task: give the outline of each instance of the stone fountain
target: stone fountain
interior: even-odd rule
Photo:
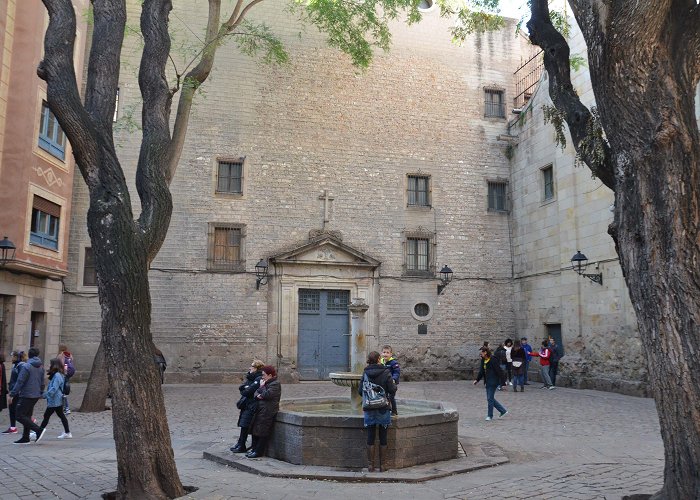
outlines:
[[[331,466],[346,469],[360,469],[367,466],[366,451],[366,438],[360,397],[358,390],[366,360],[366,314],[368,307],[362,299],[354,299],[349,308],[351,320],[351,373],[334,373],[329,376],[334,384],[350,388],[350,398],[313,397],[282,401],[267,452],[270,457],[299,465]],[[397,402],[400,415],[392,420],[388,438],[388,468],[395,469],[456,458],[458,454],[458,413],[454,407],[442,402],[404,399],[398,398]]]

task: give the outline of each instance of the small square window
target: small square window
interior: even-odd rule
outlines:
[[[554,199],[554,183],[553,168],[551,165],[542,169],[543,193],[543,201],[548,201]]]
[[[507,212],[507,182],[489,181],[488,184],[488,211]]]
[[[503,90],[489,89],[485,89],[485,117],[492,117],[505,118],[505,109],[504,92]]]
[[[43,100],[40,121],[38,144],[40,148],[48,152],[52,155],[61,160],[65,159],[66,136],[60,126],[57,119],[48,106],[47,102]]]
[[[97,277],[95,264],[94,255],[93,251],[91,247],[87,247],[84,249],[83,280],[83,286],[97,286]]]
[[[245,226],[240,224],[210,224],[209,231],[209,244],[207,264],[207,269],[227,271],[243,271],[245,265],[244,240],[245,236],[244,232]]]
[[[216,192],[221,193],[242,194],[243,180],[243,161],[219,161],[218,165],[217,184]]]
[[[408,185],[407,190],[408,206],[417,206],[430,207],[430,176],[418,175],[408,175]]]

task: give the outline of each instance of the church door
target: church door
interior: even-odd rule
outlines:
[[[325,290],[299,289],[299,295],[298,370],[301,378],[305,380],[327,380],[330,372],[343,372],[349,370],[349,290]]]

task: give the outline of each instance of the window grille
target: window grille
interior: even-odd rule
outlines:
[[[430,206],[430,191],[429,186],[430,176],[408,175],[408,206]]]
[[[299,292],[299,310],[306,312],[318,312],[320,309],[320,291],[316,290],[300,289]]]
[[[430,271],[430,240],[422,238],[407,238],[407,271],[410,273],[417,273],[422,274]]]
[[[243,271],[245,263],[243,247],[244,237],[244,226],[237,224],[210,224],[209,237],[208,269],[227,271]]]
[[[347,311],[349,303],[349,295],[348,291],[342,290],[328,290],[327,309],[329,311]]]
[[[488,211],[496,211],[503,212],[507,211],[507,182],[488,182]]]
[[[243,161],[228,162],[220,161],[218,165],[217,190],[218,193],[225,193],[242,194],[243,168]]]
[[[505,118],[504,91],[492,89],[485,89],[485,117],[494,117]]]

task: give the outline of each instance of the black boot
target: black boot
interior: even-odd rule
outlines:
[[[379,468],[380,472],[385,472],[387,469],[387,445],[380,445],[379,449],[379,453],[380,461]]]
[[[376,446],[374,445],[367,445],[367,452],[368,468],[368,472],[374,472],[375,470],[375,460]]]
[[[234,446],[229,449],[234,453],[244,453],[247,451],[246,444],[248,433],[246,429],[242,427],[241,433],[237,442]]]

